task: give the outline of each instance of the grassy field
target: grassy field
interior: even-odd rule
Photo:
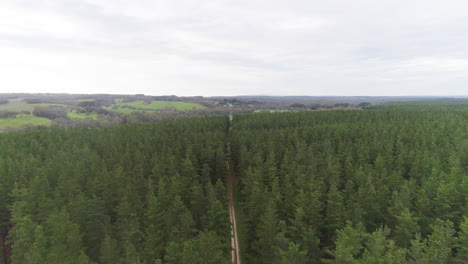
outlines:
[[[33,106],[33,105],[22,102],[18,100],[9,100],[11,101],[7,104],[1,104],[0,107],[0,111],[32,111],[34,107]]]
[[[137,110],[130,109],[126,108],[120,108],[118,109],[108,109],[111,111],[124,114],[130,114],[137,111]]]
[[[202,105],[193,103],[180,102],[168,101],[153,101],[149,104],[144,104],[144,102],[142,101],[135,101],[137,102],[125,103],[122,105],[126,105],[134,107],[138,109],[151,110],[157,110],[161,109],[174,108],[178,110],[186,110],[201,109],[205,109],[206,107]]]
[[[96,120],[98,119],[98,115],[95,113],[91,114],[79,113],[72,112],[68,112],[67,114],[70,119],[91,119]]]
[[[34,116],[30,115],[18,115],[17,117],[9,119],[0,119],[0,129],[10,128],[11,129],[15,129],[22,128],[28,126],[50,126],[52,121],[48,119]]]

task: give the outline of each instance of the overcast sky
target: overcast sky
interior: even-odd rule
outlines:
[[[240,95],[249,94],[288,95],[468,95],[468,1],[396,0],[328,0],[324,1],[310,0],[232,0],[0,0],[0,92],[141,93],[155,95]]]

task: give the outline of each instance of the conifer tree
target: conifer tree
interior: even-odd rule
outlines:
[[[386,228],[380,228],[371,234],[367,236],[365,244],[365,249],[361,259],[360,260],[361,263],[376,264],[387,264],[385,263],[403,264],[407,263],[406,260],[406,250],[396,246],[394,241],[388,238],[390,230]]]
[[[231,235],[231,225],[229,221],[229,213],[227,207],[222,205],[221,202],[216,199],[216,200],[210,202],[210,207],[208,211],[207,216],[208,222],[207,220],[206,230],[212,231],[216,234],[217,238],[224,242],[226,246],[230,245],[227,243],[230,239]]]
[[[54,264],[66,263],[77,264],[83,264],[90,263],[89,259],[85,254],[78,225],[70,221],[68,213],[65,210],[53,212],[46,221],[44,231],[48,244],[47,263]]]
[[[460,227],[461,231],[460,229],[458,240],[458,253],[456,259],[458,263],[468,263],[468,218],[464,216],[464,220],[461,222]]]
[[[265,211],[259,223],[256,228],[256,235],[257,239],[255,244],[253,246],[258,257],[258,263],[265,263],[265,264],[274,262],[277,257],[275,247],[276,249],[276,236],[278,232],[278,224],[277,213],[274,202],[270,201],[265,209]]]
[[[397,218],[397,222],[394,233],[394,237],[398,245],[404,248],[408,248],[410,244],[411,239],[413,238],[415,234],[419,232],[419,227],[417,223],[417,219],[413,215],[407,208],[405,208]]]
[[[34,255],[37,251],[32,249],[34,245],[35,239],[35,233],[39,226],[31,220],[31,217],[27,216],[20,216],[14,211],[13,215],[15,224],[14,228],[10,231],[9,235],[11,240],[16,242],[12,246],[12,254],[11,258],[14,263],[27,263],[31,260],[26,258],[29,252],[35,252],[31,254]],[[14,207],[18,207],[18,202],[16,202]]]
[[[335,241],[335,249],[330,252],[330,255],[335,259],[331,260],[323,260],[328,263],[339,264],[356,264],[360,263],[356,260],[364,247],[363,240],[365,236],[365,232],[361,226],[354,227],[350,221],[347,221],[345,227],[342,229],[337,231],[337,237]]]
[[[317,236],[313,226],[307,223],[304,218],[304,212],[301,208],[297,208],[294,217],[291,221],[290,230],[290,234],[292,241],[295,241],[294,247],[299,246],[302,250],[303,248],[308,260],[307,264],[308,263],[313,263],[320,259],[320,250],[318,246],[319,242],[320,242]]]
[[[116,264],[120,263],[120,260],[117,242],[114,238],[113,239],[110,235],[106,234],[101,244],[99,260],[101,264]]]
[[[304,264],[309,263],[305,251],[301,251],[298,245],[297,246],[294,242],[290,242],[288,247],[286,251],[280,250],[279,254],[281,261],[281,263],[296,264]]]
[[[338,190],[336,185],[333,182],[328,193],[327,206],[325,218],[326,222],[326,226],[328,239],[333,239],[336,231],[344,226],[344,220],[345,222],[344,215],[345,211],[342,193]]]
[[[24,263],[33,264],[38,264],[47,263],[46,257],[48,253],[47,242],[47,238],[45,237],[43,227],[37,224],[36,229],[34,235],[34,242],[29,252],[28,252],[24,255],[25,259]]]
[[[454,236],[453,224],[449,221],[444,221],[437,219],[435,224],[432,227],[433,233],[429,235],[426,239],[422,239],[418,233],[416,236],[411,242],[412,246],[410,252],[410,258],[412,261],[412,263],[429,264],[429,263],[438,264],[448,263],[451,258],[451,254],[452,248],[455,246],[453,234]]]

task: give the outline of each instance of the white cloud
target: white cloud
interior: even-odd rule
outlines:
[[[0,7],[0,18],[1,16],[0,31],[3,34],[7,34],[25,36],[40,36],[63,37],[74,37],[79,36],[85,33],[85,31],[80,25],[69,20],[65,16],[56,13],[39,10],[33,10],[10,5]]]
[[[433,0],[408,2],[403,0],[385,1],[360,0],[352,1],[333,0],[324,2],[300,0],[293,1],[237,0],[198,1],[180,0],[3,0],[0,4],[0,71],[4,77],[0,78],[0,92],[22,91],[26,92],[131,93],[197,95],[274,94],[342,95],[455,94],[467,94],[464,85],[467,81],[468,51],[465,46],[468,41],[468,3],[459,0],[437,1]]]

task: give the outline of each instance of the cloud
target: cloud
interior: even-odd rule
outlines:
[[[274,94],[335,95],[369,95],[466,94],[465,89],[468,52],[465,46],[468,41],[468,2],[454,0],[441,1],[375,1],[367,0],[345,1],[332,0],[324,2],[310,1],[219,0],[215,1],[163,0],[5,0],[0,3],[0,53],[2,57],[0,72],[9,74],[7,78],[0,78],[0,92],[22,91],[27,92],[130,93],[196,95]]]

